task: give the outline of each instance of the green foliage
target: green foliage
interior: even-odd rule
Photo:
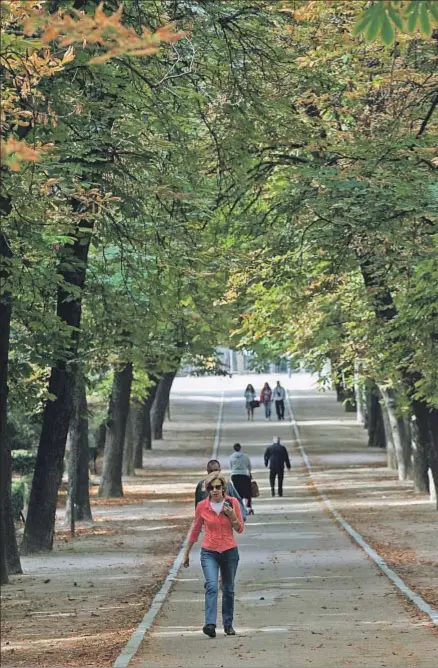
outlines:
[[[130,0],[124,6],[123,23],[137,30],[176,18],[176,30],[190,34],[152,57],[123,55],[90,67],[89,60],[98,47],[82,49],[54,75],[40,79],[35,95],[26,98],[25,109],[33,119],[32,136],[37,145],[52,147],[18,172],[6,171],[2,188],[14,205],[4,228],[13,253],[7,286],[14,300],[11,346],[10,405],[23,425],[48,401],[47,374],[55,359],[71,363],[68,353],[72,333],[56,316],[56,297],[62,288],[67,302],[82,294],[82,318],[78,361],[83,364],[90,394],[99,402],[109,395],[114,364],[134,362],[134,397],[144,398],[152,376],[174,368],[182,358],[194,363],[199,372],[218,372],[214,349],[231,343],[254,350],[257,366],[289,355],[302,356],[311,367],[322,371],[328,356],[346,371],[358,359],[368,375],[397,385],[402,367],[423,370],[418,392],[434,405],[437,397],[435,291],[437,126],[433,113],[436,46],[427,38],[436,22],[436,4],[428,2],[363,2],[295,2],[289,14],[266,0],[182,3],[176,17],[169,2],[140,3]],[[390,293],[398,310],[397,322],[383,326],[376,321],[374,305],[383,288],[365,289],[361,261]],[[78,268],[67,245],[92,228],[85,288],[65,282],[61,269],[73,272]],[[363,33],[366,39],[398,44],[391,51],[355,37]],[[27,38],[19,35],[17,47],[23,53]],[[426,39],[407,34],[421,29]]]
[[[36,453],[26,450],[13,450],[11,454],[12,454],[12,472],[23,476],[32,474],[35,466],[36,460]]]
[[[12,481],[11,494],[12,510],[13,518],[16,522],[20,520],[20,514],[22,513],[26,503],[28,499],[29,492],[29,488],[28,483],[22,480],[20,481]]]
[[[354,35],[363,34],[366,39],[370,41],[380,37],[384,44],[389,46],[394,43],[396,36],[396,30],[412,33],[419,30],[423,37],[430,38],[432,34],[434,27],[438,26],[438,6],[435,0],[374,0],[364,10],[355,27]]]

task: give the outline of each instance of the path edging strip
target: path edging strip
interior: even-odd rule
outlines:
[[[423,598],[408,587],[396,572],[391,569],[385,561],[365,540],[342,516],[334,507],[332,503],[324,493],[319,490],[315,481],[311,464],[308,456],[302,444],[301,438],[297,422],[294,415],[289,395],[287,394],[287,402],[289,410],[292,429],[302,458],[306,467],[309,476],[317,492],[324,504],[338,524],[346,531],[402,593],[407,598],[429,617],[434,624],[438,626],[438,611],[428,604]]]
[[[187,543],[191,528],[190,528],[185,538],[181,548],[162,586],[155,596],[149,609],[124,647],[113,665],[113,668],[127,668],[131,660],[138,650],[143,640],[145,635],[152,625],[162,606],[176,578],[181,567],[185,548]],[[212,458],[216,458],[218,453],[222,420],[224,401],[224,393],[223,391],[220,400],[220,405],[216,424]]]

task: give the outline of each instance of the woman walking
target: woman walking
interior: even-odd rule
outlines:
[[[271,417],[271,409],[272,395],[272,391],[267,381],[265,383],[261,391],[260,398],[260,402],[263,403],[265,411],[265,418],[270,421]]]
[[[254,388],[252,384],[248,384],[244,392],[244,396],[246,403],[247,418],[249,422],[249,419],[253,420],[254,414],[254,409],[253,402],[256,398],[256,394]]]
[[[204,537],[201,549],[201,564],[205,581],[205,623],[203,627],[203,633],[210,637],[216,637],[217,604],[218,594],[218,576],[220,571],[222,583],[222,618],[225,635],[236,635],[233,627],[234,605],[234,582],[239,559],[238,549],[234,536],[234,531],[242,534],[244,526],[238,501],[232,497],[226,496],[225,492],[227,484],[225,477],[219,472],[215,470],[205,480],[205,487],[208,492],[208,497],[199,503],[196,508],[193,526],[183,558],[183,566],[188,568],[190,551],[198,539],[203,526]]]
[[[246,500],[246,505],[249,515],[253,515],[251,487],[251,462],[249,457],[246,453],[242,452],[240,443],[235,443],[233,447],[234,451],[230,458],[231,480],[240,497]]]

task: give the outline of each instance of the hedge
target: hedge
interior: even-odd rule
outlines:
[[[36,459],[36,455],[34,452],[27,450],[14,450],[11,452],[12,458],[12,472],[22,475],[28,475],[33,473],[35,467]]]

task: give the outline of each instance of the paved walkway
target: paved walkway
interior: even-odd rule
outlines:
[[[238,573],[235,626],[238,633],[236,637],[224,637],[219,626],[217,639],[207,639],[200,630],[203,624],[203,583],[199,560],[199,549],[193,548],[190,568],[182,571],[156,622],[131,664],[151,668],[204,667],[209,664],[222,668],[242,667],[255,668],[301,666],[365,666],[369,668],[384,666],[433,668],[438,665],[438,637],[420,621],[415,621],[393,586],[367,557],[338,527],[308,489],[290,423],[265,422],[260,408],[253,423],[246,421],[243,408],[241,378],[218,383],[226,389],[219,457],[225,470],[233,442],[240,441],[251,458],[262,496],[254,502],[255,515],[249,518],[245,530],[239,541],[241,559]],[[314,452],[320,455],[328,432],[332,444],[336,445],[336,432],[341,440],[355,434],[360,446],[360,433],[351,416],[345,415],[331,394],[319,395],[311,388],[308,376],[297,375],[282,382],[289,387],[295,414],[310,458]],[[285,498],[270,498],[267,472],[263,465],[263,451],[274,435],[279,435],[291,454],[292,472],[285,477]]]

